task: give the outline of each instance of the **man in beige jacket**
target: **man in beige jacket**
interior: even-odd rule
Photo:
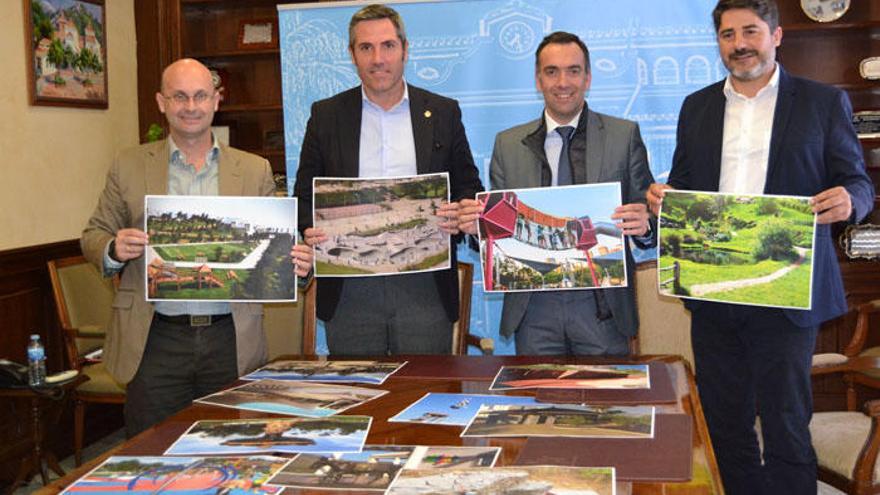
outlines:
[[[145,249],[148,242],[147,234],[143,232],[145,194],[267,196],[274,192],[274,184],[270,167],[266,159],[219,144],[211,131],[211,122],[220,101],[210,73],[204,65],[192,59],[183,59],[169,65],[163,72],[161,90],[156,95],[157,104],[169,123],[170,139],[131,148],[120,153],[108,173],[105,187],[82,235],[81,244],[84,255],[108,276],[121,272],[121,280],[113,305],[113,314],[105,342],[104,357],[107,368],[116,380],[127,385],[125,416],[127,435],[133,436],[190,404],[193,399],[215,391],[263,363],[266,358],[266,342],[262,327],[262,306],[258,304],[218,302],[147,302],[145,298]],[[299,276],[307,276],[311,263],[311,249],[304,245],[294,248],[294,268]]]

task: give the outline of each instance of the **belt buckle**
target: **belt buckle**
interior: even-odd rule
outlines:
[[[190,315],[190,326],[195,327],[203,327],[211,325],[212,315]]]

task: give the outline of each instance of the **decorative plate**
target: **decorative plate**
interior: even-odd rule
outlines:
[[[837,20],[845,14],[849,8],[851,0],[800,0],[800,4],[803,11],[810,19],[819,22],[829,22]]]

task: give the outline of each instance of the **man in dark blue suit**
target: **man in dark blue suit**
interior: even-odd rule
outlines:
[[[875,191],[865,172],[862,150],[851,122],[851,103],[841,90],[787,74],[775,60],[775,52],[783,37],[774,0],[720,0],[712,13],[721,57],[730,74],[726,79],[687,96],[680,113],[672,170],[667,185],[652,184],[647,197],[656,214],[666,188],[727,192],[810,196],[818,224],[814,257],[812,309],[805,311],[693,301],[685,302],[692,315],[692,339],[698,388],[726,491],[730,494],[774,493],[803,494],[816,492],[816,463],[808,427],[812,412],[810,369],[818,325],[846,312],[847,307],[829,224],[842,221],[857,222],[871,211]],[[763,441],[763,464],[754,428],[756,413],[760,416]]]

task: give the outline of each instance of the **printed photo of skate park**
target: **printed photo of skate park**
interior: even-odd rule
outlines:
[[[621,204],[620,183],[605,183],[572,186],[496,191],[478,194],[477,199],[485,207],[479,219],[480,250],[483,267],[484,290],[488,292],[513,292],[570,289],[587,289],[627,286],[626,261],[623,235],[611,218],[615,208]]]
[[[815,218],[807,197],[749,195],[676,191],[668,190],[663,201],[659,221],[658,283],[661,294],[679,297],[750,305],[802,309],[810,309],[813,255],[815,232]]]
[[[150,237],[146,252],[146,268],[147,300],[226,301],[275,302],[296,300],[297,286],[290,253],[295,238],[297,209],[296,198],[263,197],[192,196],[147,196],[145,200],[145,230]]]
[[[315,275],[319,277],[368,276],[413,273],[446,269],[451,266],[449,235],[439,228],[443,218],[436,215],[437,209],[449,200],[449,182],[448,173],[376,179],[344,178],[315,178],[313,184],[313,225],[324,232],[327,240],[315,246]]]

